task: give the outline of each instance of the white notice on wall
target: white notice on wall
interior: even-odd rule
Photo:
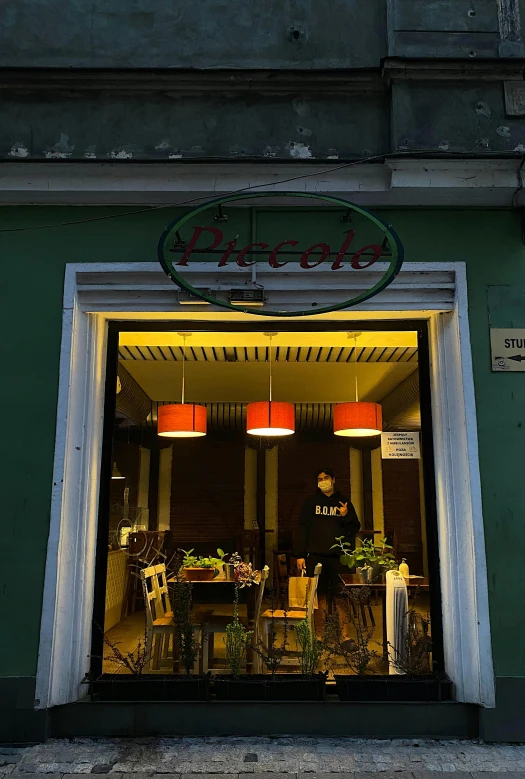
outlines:
[[[392,432],[382,433],[381,439],[382,459],[420,459],[420,445],[418,432],[397,432]]]

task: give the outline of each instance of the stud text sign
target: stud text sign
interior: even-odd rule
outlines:
[[[496,328],[490,330],[491,346],[492,372],[525,372],[525,329],[511,328],[506,328],[500,329]]]

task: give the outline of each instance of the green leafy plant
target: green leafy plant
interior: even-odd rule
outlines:
[[[398,673],[413,676],[419,676],[431,673],[430,657],[432,648],[432,640],[430,636],[430,617],[421,615],[414,609],[410,609],[407,613],[407,630],[401,651],[397,650],[389,642],[388,649],[390,657]]]
[[[297,639],[301,648],[301,673],[308,676],[313,676],[317,670],[324,652],[324,645],[312,632],[310,623],[308,619],[304,619],[296,625],[296,631]]]
[[[328,616],[325,623],[323,641],[328,659],[333,663],[342,662],[343,666],[355,674],[364,675],[367,671],[372,660],[378,657],[377,652],[370,648],[374,630],[372,626],[366,626],[363,617],[363,607],[367,605],[370,594],[370,590],[366,587],[358,588],[352,588],[349,592],[345,592],[340,604],[340,611]],[[347,637],[347,629],[350,625],[356,638]]]
[[[257,653],[273,677],[277,672],[288,649],[288,633],[289,627],[288,616],[288,612],[285,605],[281,624],[283,628],[282,641],[278,642],[278,629],[277,620],[271,619],[269,622],[267,634],[268,644],[261,639],[253,646],[253,650]],[[270,610],[273,616],[275,612],[276,601],[275,591],[272,587],[270,591]],[[283,597],[285,604],[289,603],[286,592]]]
[[[387,539],[383,538],[377,546],[372,539],[367,539],[363,540],[362,545],[355,548],[341,536],[335,539],[336,543],[330,549],[340,549],[341,553],[340,558],[340,563],[351,569],[367,565],[367,564],[381,572],[385,572],[397,567],[395,558],[391,551],[393,547],[387,543]]]
[[[195,568],[217,568],[224,563],[225,558],[227,554],[222,549],[217,549],[217,557],[210,556],[206,557],[193,555],[194,549],[189,550],[180,550],[184,555],[181,567],[186,568],[190,567]]]
[[[143,636],[139,639],[135,649],[125,652],[119,648],[120,642],[113,642],[98,624],[99,623],[95,623],[102,634],[104,645],[110,649],[109,653],[104,653],[103,658],[104,663],[116,664],[117,668],[113,673],[116,675],[122,673],[122,668],[125,668],[129,674],[136,676],[142,675],[148,668],[151,658],[151,653],[147,648],[147,626],[145,622]]]
[[[188,676],[191,672],[199,655],[202,636],[202,631],[198,634],[193,620],[192,601],[193,585],[188,582],[183,574],[183,566],[179,557],[175,566],[176,571],[175,580],[171,586],[171,592],[174,615],[174,640],[176,656]]]
[[[234,590],[234,606],[233,621],[227,625],[225,630],[226,636],[226,656],[229,667],[233,676],[236,677],[240,674],[241,669],[246,659],[247,651],[253,632],[246,629],[239,619],[238,610],[240,585],[236,584]]]

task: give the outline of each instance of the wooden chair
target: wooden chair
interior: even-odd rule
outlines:
[[[236,550],[244,562],[251,562],[254,570],[258,570],[259,566],[260,530],[244,530],[237,538]]]
[[[290,564],[290,551],[284,551],[274,550],[273,555],[273,560],[274,586],[276,593],[276,601],[280,606],[284,606],[283,599],[283,595],[286,589],[286,584],[288,579]]]
[[[142,583],[146,615],[146,651],[149,658],[148,667],[152,670],[161,670],[161,659],[167,659],[169,655],[170,642],[173,647],[173,636],[174,632],[173,617],[166,583],[165,566],[163,564],[141,569],[140,576]],[[159,578],[163,583],[159,586]]]
[[[303,620],[307,619],[309,623],[312,636],[315,635],[314,618],[314,608],[319,579],[322,569],[322,564],[318,563],[315,567],[313,577],[309,579],[309,583],[308,598],[305,609],[290,608],[286,613],[282,609],[274,610],[268,609],[262,614],[263,632],[263,641],[268,648],[270,641],[270,632],[278,625],[284,626],[286,622],[289,628],[294,629],[297,624]],[[289,657],[284,657],[282,661],[282,665],[297,665],[299,661],[296,657],[291,656]]]
[[[213,613],[205,622],[205,630],[207,634],[207,646],[203,651],[203,672],[219,673],[223,673],[224,669],[213,668],[214,659],[214,633],[225,633],[227,625],[232,622],[232,615],[218,614]],[[264,592],[269,573],[269,567],[265,566],[261,572],[261,578],[256,596],[254,616],[254,627],[253,642],[257,645],[260,635],[260,622]],[[257,654],[253,661],[253,669],[255,673],[260,673],[260,660]]]

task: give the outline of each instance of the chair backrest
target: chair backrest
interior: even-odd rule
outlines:
[[[142,584],[148,630],[151,629],[154,620],[159,617],[164,615],[159,608],[159,600],[156,582],[156,575],[155,566],[151,566],[140,570],[140,576]]]
[[[166,612],[172,612],[169,596],[166,574],[166,565],[163,563],[152,566],[154,573],[154,580],[157,591],[157,595],[159,603],[159,608],[162,608],[163,614],[158,616],[165,616]]]
[[[237,552],[245,562],[251,562],[254,570],[258,570],[259,560],[259,554],[260,534],[260,530],[245,530],[238,536],[237,543]]]
[[[258,586],[259,587],[256,598],[254,621],[256,628],[258,627],[260,616],[262,609],[262,604],[265,587],[269,574],[269,569],[268,565],[265,565],[261,572],[261,578],[260,582]]]
[[[311,620],[313,619],[313,615],[315,599],[317,591],[319,578],[322,570],[322,563],[317,563],[314,570],[314,575],[309,581],[308,595],[307,608],[307,619]]]

